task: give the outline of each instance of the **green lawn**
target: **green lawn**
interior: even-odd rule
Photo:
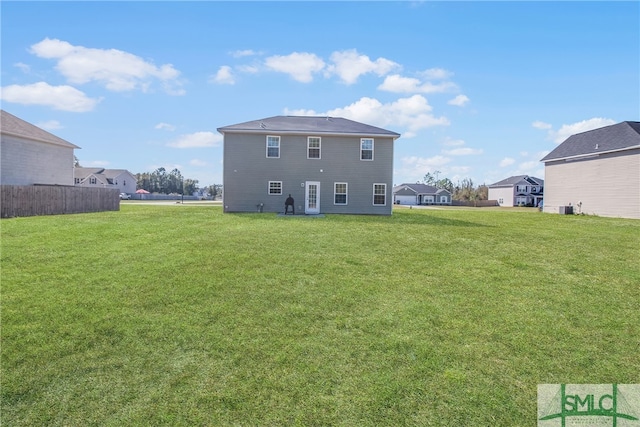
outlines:
[[[170,426],[535,426],[538,383],[639,383],[640,375],[640,220],[542,214],[536,211],[465,209],[435,210],[397,209],[391,217],[329,215],[323,218],[278,217],[273,214],[223,214],[220,207],[122,205],[120,212],[8,219],[1,221],[2,383],[1,424],[9,426],[165,425]]]

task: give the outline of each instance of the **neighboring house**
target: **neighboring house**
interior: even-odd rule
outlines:
[[[574,213],[580,213],[614,217],[636,218],[640,219],[640,122],[625,121],[617,124],[573,135],[568,138],[541,160],[545,165],[545,176],[546,184],[544,206],[544,212],[558,213],[564,211],[563,207],[571,205]]]
[[[394,203],[404,205],[431,205],[435,204],[444,205],[451,205],[452,201],[451,193],[448,190],[424,184],[409,184],[405,183],[398,186],[394,187],[393,191],[394,197]]]
[[[136,191],[137,181],[135,176],[128,171],[123,169],[114,169],[94,168],[76,167],[74,170],[74,182],[76,186],[89,187],[116,188],[122,193],[134,194]]]
[[[497,200],[499,206],[538,206],[543,199],[545,183],[542,179],[525,175],[519,175],[510,177],[495,183],[488,186],[488,200]]]
[[[3,110],[0,110],[0,150],[1,154],[0,169],[0,184],[25,186],[32,185],[73,185],[74,150],[79,147],[15,116]]]
[[[289,194],[295,199],[295,214],[343,213],[348,214],[374,214],[391,215],[392,209],[393,145],[400,134],[343,118],[299,116],[277,116],[223,127],[217,129],[224,136],[223,203],[225,212],[284,212],[285,202]]]

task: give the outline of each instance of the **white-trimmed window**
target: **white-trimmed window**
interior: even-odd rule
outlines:
[[[268,186],[268,194],[271,195],[281,195],[282,193],[282,181],[269,181]]]
[[[334,185],[334,205],[347,205],[347,198],[348,184],[344,182],[335,182]]]
[[[307,159],[321,159],[321,137],[308,137],[308,142]]]
[[[375,184],[374,182],[373,187],[373,205],[376,206],[382,206],[386,205],[386,184]]]
[[[90,180],[90,184],[97,184],[97,179],[95,177],[91,177]]]
[[[280,158],[280,136],[267,136],[266,145],[266,158]]]
[[[361,138],[360,156],[360,160],[371,161],[374,159],[374,140],[371,138]]]

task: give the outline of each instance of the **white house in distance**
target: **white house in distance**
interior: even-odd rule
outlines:
[[[432,205],[436,204],[441,205],[451,205],[452,201],[451,193],[448,190],[424,184],[411,184],[405,183],[398,186],[394,187],[393,191],[395,204],[408,205]]]
[[[114,169],[94,168],[76,167],[74,170],[74,182],[75,186],[90,187],[113,188],[118,189],[120,193],[134,194],[136,192],[137,182],[136,177],[128,171],[123,169]]]
[[[542,179],[525,175],[517,175],[505,179],[488,186],[488,199],[497,201],[500,206],[506,206],[510,207],[517,206],[538,206],[543,199],[544,189],[545,183]]]
[[[3,110],[0,110],[0,150],[1,154],[0,169],[0,184],[25,186],[36,185],[59,185],[72,186],[74,182],[73,176],[74,164],[74,149],[81,148]]]
[[[619,217],[640,219],[640,122],[625,121],[620,123],[573,135],[568,138],[541,160],[545,165],[545,178],[546,182],[544,206],[544,212],[558,213],[563,211],[565,206],[572,205],[574,213],[580,213],[611,217]]]

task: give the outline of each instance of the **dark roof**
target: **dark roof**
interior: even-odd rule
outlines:
[[[510,177],[490,185],[489,184],[489,188],[496,187],[503,187],[514,186],[518,184],[523,181],[527,182],[529,184],[538,186],[536,185],[544,186],[544,180],[535,177],[531,177],[527,175],[519,175],[517,176],[512,176]]]
[[[3,110],[0,110],[0,132],[4,134],[10,135],[32,140],[59,145],[69,148],[81,148],[42,129],[15,116]]]
[[[218,128],[217,131],[223,134],[227,132],[240,133],[297,133],[345,135],[382,136],[397,138],[401,135],[388,130],[342,118],[336,117],[294,116],[273,116],[275,117],[266,118]]]
[[[90,175],[100,176],[104,176],[108,180],[115,178],[120,175],[124,173],[128,173],[133,176],[130,172],[124,169],[112,169],[98,168],[78,167],[74,167],[74,176],[77,178],[84,178]]]
[[[572,135],[542,159],[540,160],[543,162],[562,159],[590,156],[600,153],[621,151],[635,147],[640,147],[640,122],[625,121],[620,123]]]

